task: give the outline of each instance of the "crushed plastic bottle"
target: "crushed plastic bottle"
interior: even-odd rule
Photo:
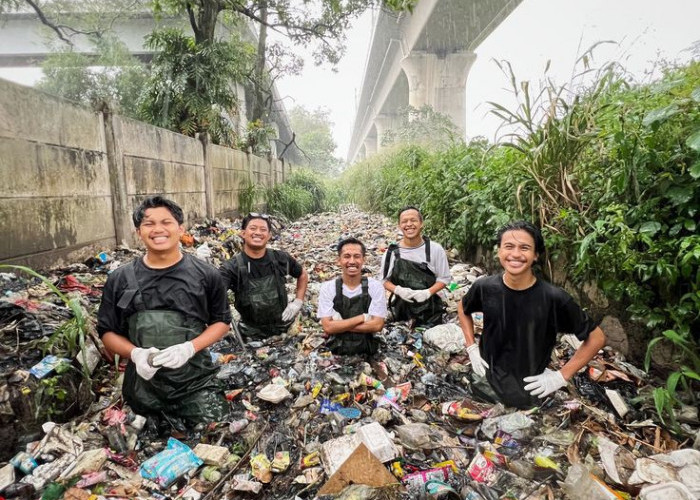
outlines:
[[[561,485],[565,492],[571,500],[609,500],[624,499],[624,496],[618,494],[609,487],[601,480],[589,472],[587,468],[580,464],[575,464],[569,470],[565,480]]]

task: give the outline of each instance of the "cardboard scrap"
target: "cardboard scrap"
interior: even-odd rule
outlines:
[[[71,467],[67,468],[60,474],[59,479],[69,479],[73,477],[79,476],[86,472],[93,471],[99,471],[107,460],[107,454],[104,448],[99,448],[90,450],[81,453]]]
[[[91,492],[75,487],[71,487],[64,493],[63,500],[88,500],[91,496]]]
[[[621,396],[618,391],[605,388],[605,393],[616,411],[621,418],[624,418],[629,411],[629,409],[627,405]]]
[[[225,447],[198,443],[192,451],[207,465],[214,465],[218,467],[223,467],[230,455],[229,450]]]
[[[320,453],[324,469],[329,476],[335,473],[338,468],[342,465],[358,446],[362,442],[382,464],[399,456],[399,452],[392,440],[388,432],[377,422],[373,422],[360,428],[355,434],[345,435],[335,439],[324,442]]]
[[[398,481],[370,451],[364,443],[360,443],[357,447],[318,492],[318,496],[340,493],[347,486],[353,484],[361,484],[376,488],[399,485]]]
[[[9,463],[0,469],[0,491],[4,490],[4,489],[15,481],[15,469],[13,465]]]

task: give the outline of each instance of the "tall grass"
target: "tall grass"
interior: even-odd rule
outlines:
[[[377,210],[393,217],[400,206],[411,203],[420,206],[426,218],[427,231],[447,244],[467,252],[479,246],[492,247],[496,228],[511,219],[527,218],[542,226],[551,258],[564,263],[565,279],[579,284],[595,282],[607,299],[626,312],[623,319],[642,325],[657,342],[669,342],[676,346],[678,370],[671,374],[666,387],[655,392],[655,403],[660,415],[670,416],[677,401],[677,388],[683,388],[688,398],[700,370],[696,353],[700,324],[700,243],[698,213],[700,205],[700,61],[680,68],[669,67],[659,81],[642,85],[630,82],[616,65],[605,66],[585,88],[546,83],[542,90],[533,95],[528,82],[518,82],[506,62],[501,65],[511,82],[518,104],[512,109],[493,103],[493,111],[513,133],[494,146],[480,140],[438,151],[411,144],[352,166],[342,178],[348,196],[367,210]]]

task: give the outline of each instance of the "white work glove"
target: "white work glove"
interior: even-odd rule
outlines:
[[[417,303],[421,303],[427,301],[431,296],[432,295],[429,289],[424,289],[420,290],[415,290],[413,294],[413,300]]]
[[[131,352],[130,359],[134,364],[138,375],[145,380],[148,380],[152,379],[156,372],[159,370],[160,366],[153,366],[150,364],[148,359],[151,354],[159,353],[160,352],[157,348],[153,347],[147,349],[136,347]]]
[[[413,302],[413,297],[415,293],[415,290],[397,285],[395,288],[393,293],[402,299],[408,302]]]
[[[489,367],[488,363],[481,357],[478,345],[475,343],[467,347],[467,352],[469,356],[473,371],[477,376],[482,377],[486,375],[486,371]]]
[[[533,396],[538,396],[539,398],[543,398],[566,386],[567,382],[564,378],[560,371],[554,371],[547,369],[539,375],[526,377],[522,380],[528,384],[523,388]]]
[[[303,304],[303,302],[301,299],[295,298],[292,302],[287,305],[282,314],[282,321],[287,322],[293,320],[300,311]]]
[[[331,318],[332,320],[337,321],[343,320],[343,318],[340,313],[336,312],[334,312]]]
[[[179,368],[186,364],[195,354],[195,348],[191,341],[188,341],[183,343],[177,344],[162,350],[158,355],[153,358],[153,364],[157,366],[173,369]]]
[[[195,252],[195,256],[201,260],[208,261],[212,257],[212,253],[211,249],[208,244],[209,243],[204,243],[197,248]]]

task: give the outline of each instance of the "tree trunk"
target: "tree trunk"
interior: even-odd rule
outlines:
[[[215,36],[215,32],[217,20],[220,9],[218,0],[202,0],[197,15],[197,21],[198,27],[194,29],[195,37],[196,44],[209,43],[214,42]]]
[[[255,83],[255,95],[251,119],[253,121],[262,120],[265,114],[265,90],[266,86],[264,85],[266,56],[267,21],[268,13],[266,2],[261,2],[260,16],[261,22],[259,23],[260,29],[259,34],[254,77]]]

